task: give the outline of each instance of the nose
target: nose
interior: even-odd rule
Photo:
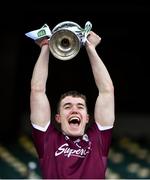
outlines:
[[[74,114],[78,114],[78,109],[75,105],[74,107],[73,105],[71,113]]]
[[[70,113],[73,114],[77,114],[79,113],[75,110],[74,110]]]

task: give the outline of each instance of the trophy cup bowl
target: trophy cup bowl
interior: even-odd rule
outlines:
[[[49,46],[50,50],[54,57],[61,60],[69,60],[76,56],[77,55],[79,51],[81,46],[81,42],[80,38],[78,34],[81,30],[80,31],[81,27],[78,24],[70,21],[64,21],[55,26],[53,30],[52,31],[52,35],[49,41]]]

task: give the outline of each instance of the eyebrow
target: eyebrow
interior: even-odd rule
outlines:
[[[84,106],[86,106],[82,103],[78,103],[77,105]]]

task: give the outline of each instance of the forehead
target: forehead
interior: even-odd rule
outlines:
[[[78,103],[85,104],[85,100],[80,97],[76,97],[69,96],[65,97],[64,99],[62,99],[61,103],[62,105],[67,103],[78,104]]]

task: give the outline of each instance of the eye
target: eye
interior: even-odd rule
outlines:
[[[79,109],[84,109],[84,106],[78,106]]]
[[[69,106],[65,106],[64,109],[69,109],[71,107]]]

